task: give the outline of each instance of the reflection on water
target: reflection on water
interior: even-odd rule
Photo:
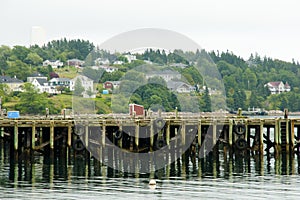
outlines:
[[[136,169],[136,173],[124,173],[102,165],[96,160],[92,158],[88,159],[82,156],[66,151],[46,156],[37,154],[33,156],[25,154],[10,156],[9,146],[0,141],[0,189],[1,199],[7,198],[20,199],[81,199],[120,199],[129,198],[140,199],[151,198],[164,199],[210,198],[223,198],[231,199],[235,197],[254,198],[297,198],[300,194],[300,182],[299,178],[300,170],[299,157],[295,155],[280,155],[276,158],[272,155],[230,155],[222,150],[213,152],[203,159],[185,154],[179,159],[162,169],[142,174]],[[156,178],[157,185],[155,189],[150,189],[148,185],[150,178]],[[148,169],[156,169],[151,164]],[[131,167],[139,167],[133,163]]]

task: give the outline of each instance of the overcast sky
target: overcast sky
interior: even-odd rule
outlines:
[[[100,44],[111,37],[124,32],[141,28],[161,28],[178,32],[197,42],[203,48],[209,50],[231,51],[236,54],[248,59],[251,53],[256,52],[260,55],[290,61],[294,58],[300,62],[300,1],[296,0],[207,0],[184,0],[178,1],[172,0],[50,0],[1,0],[0,13],[0,44],[9,45],[30,45],[31,29],[34,25],[45,28],[47,41],[64,37],[71,38],[87,39],[96,44]]]

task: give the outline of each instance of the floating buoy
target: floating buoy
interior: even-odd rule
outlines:
[[[156,185],[156,181],[153,179],[152,179],[149,181],[149,185]]]

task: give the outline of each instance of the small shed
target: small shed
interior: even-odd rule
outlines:
[[[144,106],[136,104],[129,104],[129,113],[132,117],[133,115],[137,116],[143,116],[144,114]]]

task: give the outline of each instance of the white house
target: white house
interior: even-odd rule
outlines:
[[[107,66],[101,65],[99,66],[92,66],[91,68],[96,70],[103,69],[107,72],[110,73],[115,72],[113,71],[118,71],[118,68],[111,66]]]
[[[116,62],[115,60],[113,64],[116,65],[121,65],[125,63],[122,61],[116,60]]]
[[[188,84],[181,81],[168,81],[167,84],[167,88],[171,90],[172,91],[180,93],[189,93],[196,90],[196,88]]]
[[[147,79],[158,76],[159,77],[163,78],[166,82],[170,81],[174,79],[176,79],[180,80],[181,78],[181,74],[176,71],[169,70],[165,70],[163,71],[155,71],[151,73],[147,74],[146,73],[146,77]]]
[[[283,92],[289,92],[291,89],[290,85],[286,82],[285,84],[281,81],[277,81],[275,82],[268,82],[268,83],[264,85],[264,87],[268,87],[268,88],[272,95],[273,94],[279,94]]]
[[[61,67],[63,66],[63,62],[62,62],[59,60],[50,60],[52,61],[48,60],[46,60],[43,62],[43,66],[49,66],[49,64],[52,68],[56,68]]]
[[[50,94],[56,94],[60,93],[56,88],[55,86],[50,86],[48,82],[47,81],[47,80],[40,78],[34,78],[32,82],[31,83],[35,88],[36,89],[40,92],[38,93],[42,93],[44,92]]]
[[[80,80],[82,85],[84,89],[84,91],[82,93],[83,97],[86,98],[94,98],[97,96],[94,94],[93,81],[93,80],[87,77],[82,75],[79,75],[75,77],[76,78],[71,79],[70,84],[70,91],[74,91],[75,89],[75,87],[76,81]],[[93,93],[93,95],[89,96],[88,94],[88,90],[89,91]]]
[[[70,85],[71,79],[67,78],[51,78],[53,79],[49,80],[49,85],[52,86],[61,86],[65,87],[70,88]]]
[[[103,65],[109,65],[110,63],[110,61],[106,58],[107,59],[101,58],[97,58],[94,62],[96,66]]]
[[[128,63],[132,63],[130,62],[137,60],[135,55],[132,55],[128,54],[123,56],[126,58],[127,58]]]
[[[45,79],[47,82],[47,77],[42,74],[38,73],[35,73],[31,74],[31,75],[27,77],[27,82],[32,83],[33,80],[36,79]]]

